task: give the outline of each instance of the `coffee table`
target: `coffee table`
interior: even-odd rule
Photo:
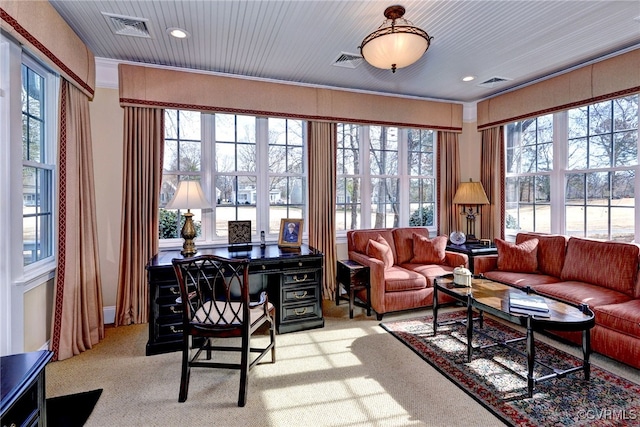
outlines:
[[[477,319],[480,333],[483,326],[483,315],[487,313],[505,321],[525,327],[526,336],[498,344],[518,352],[510,343],[526,340],[527,374],[528,397],[532,397],[536,383],[555,378],[562,377],[582,369],[586,380],[590,379],[590,330],[595,324],[594,313],[586,304],[574,305],[547,297],[542,297],[549,309],[548,313],[540,313],[530,312],[526,314],[513,312],[510,308],[510,296],[535,293],[529,289],[519,289],[510,285],[487,279],[482,276],[473,276],[471,287],[463,287],[454,283],[452,274],[435,278],[433,305],[433,328],[436,335],[438,325],[444,324],[438,322],[438,293],[444,293],[467,307],[467,316],[463,321],[466,325],[467,349],[467,360],[471,363],[473,351],[472,341],[474,330],[473,324]],[[564,331],[582,331],[583,365],[560,371],[550,366],[554,373],[534,378],[534,370],[535,360],[535,347],[534,332],[543,330]],[[474,312],[478,312],[478,317],[474,317]],[[494,346],[490,345],[479,348]]]

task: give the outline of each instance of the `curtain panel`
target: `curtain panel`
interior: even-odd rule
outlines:
[[[309,245],[324,253],[323,299],[333,300],[335,295],[335,286],[337,253],[335,242],[336,175],[337,129],[336,123],[320,122],[308,122],[308,145],[309,149],[308,162],[309,186]]]
[[[459,137],[457,133],[447,132],[438,132],[437,163],[437,172],[438,192],[437,197],[439,209],[438,235],[444,235],[448,236],[451,232],[460,230],[460,216],[456,208],[453,204],[453,199],[458,186],[460,178],[459,143]]]
[[[502,126],[488,129],[481,131],[481,181],[491,205],[482,207],[480,236],[483,238],[488,238],[492,240],[496,238],[504,238],[504,185],[505,179],[504,146],[504,130]]]
[[[154,108],[124,107],[124,158],[121,244],[119,278],[117,292],[115,326],[148,322],[148,294],[145,267],[149,260],[158,252],[159,246],[158,226],[159,216],[159,199],[162,176],[162,165],[164,145],[164,110]]]
[[[87,96],[67,81],[62,78],[60,94],[60,116],[58,160],[59,167],[58,210],[58,245],[56,274],[54,284],[54,307],[50,348],[54,353],[54,360],[66,359],[87,350],[104,338],[104,327],[102,293],[100,274],[96,222],[95,193],[89,102]]]

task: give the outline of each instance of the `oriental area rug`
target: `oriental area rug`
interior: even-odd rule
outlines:
[[[431,315],[413,319],[384,322],[380,325],[508,425],[517,426],[640,426],[640,385],[591,364],[591,378],[586,382],[583,371],[573,372],[562,378],[554,378],[537,384],[532,398],[527,398],[527,365],[525,341],[512,344],[518,352],[501,346],[474,350],[472,361],[467,363],[466,327],[459,323],[438,326],[438,334],[434,336]],[[542,342],[536,339],[536,361],[535,378],[554,372],[544,365],[564,369],[582,365],[581,359]],[[490,344],[492,338],[501,342],[524,335],[523,333],[485,316],[483,329],[491,338],[486,338],[474,332],[474,347]],[[465,310],[439,314],[438,322],[465,318]]]

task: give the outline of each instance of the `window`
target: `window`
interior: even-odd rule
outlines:
[[[404,225],[435,227],[435,133],[430,130],[412,129],[378,126],[362,126],[351,124],[338,124],[337,153],[337,179],[336,224],[337,231],[345,231],[351,229],[386,228]]]
[[[180,180],[189,179],[199,180],[213,208],[209,210],[192,210],[199,238],[214,243],[226,242],[228,234],[228,221],[251,220],[254,239],[263,231],[274,240],[278,237],[281,218],[304,218],[306,214],[306,126],[303,121],[277,118],[262,118],[242,115],[224,114],[208,114],[179,110],[165,110],[165,146],[161,209],[160,239],[178,238],[183,220],[180,212],[163,208],[171,200]]]
[[[507,166],[506,189],[506,232],[512,234],[520,230],[560,233],[569,235],[609,240],[634,241],[636,232],[635,213],[636,209],[635,188],[638,165],[638,144],[639,122],[638,95],[633,95],[511,124],[506,127],[506,158]]]
[[[568,145],[565,199],[566,233],[571,235],[610,240],[633,241],[635,237],[635,179],[638,162],[638,95],[569,110],[568,115]]]
[[[550,174],[553,169],[553,115],[549,115],[514,123],[506,126],[506,182],[505,186],[506,220],[506,227],[511,230],[516,228],[541,232],[550,232]]]
[[[22,190],[23,210],[22,225],[23,247],[23,265],[29,265],[53,256],[54,229],[53,224],[53,177],[55,165],[53,148],[55,144],[49,130],[51,122],[55,123],[55,119],[49,111],[50,102],[47,80],[49,73],[33,61],[25,60],[21,67],[22,143]]]

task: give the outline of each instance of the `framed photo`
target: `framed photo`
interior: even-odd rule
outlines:
[[[229,245],[247,245],[251,243],[251,223],[250,219],[245,221],[228,221],[228,239]]]
[[[300,247],[302,242],[303,224],[304,219],[292,219],[284,218],[286,219],[281,219],[280,230],[278,242],[278,245],[284,247]]]

